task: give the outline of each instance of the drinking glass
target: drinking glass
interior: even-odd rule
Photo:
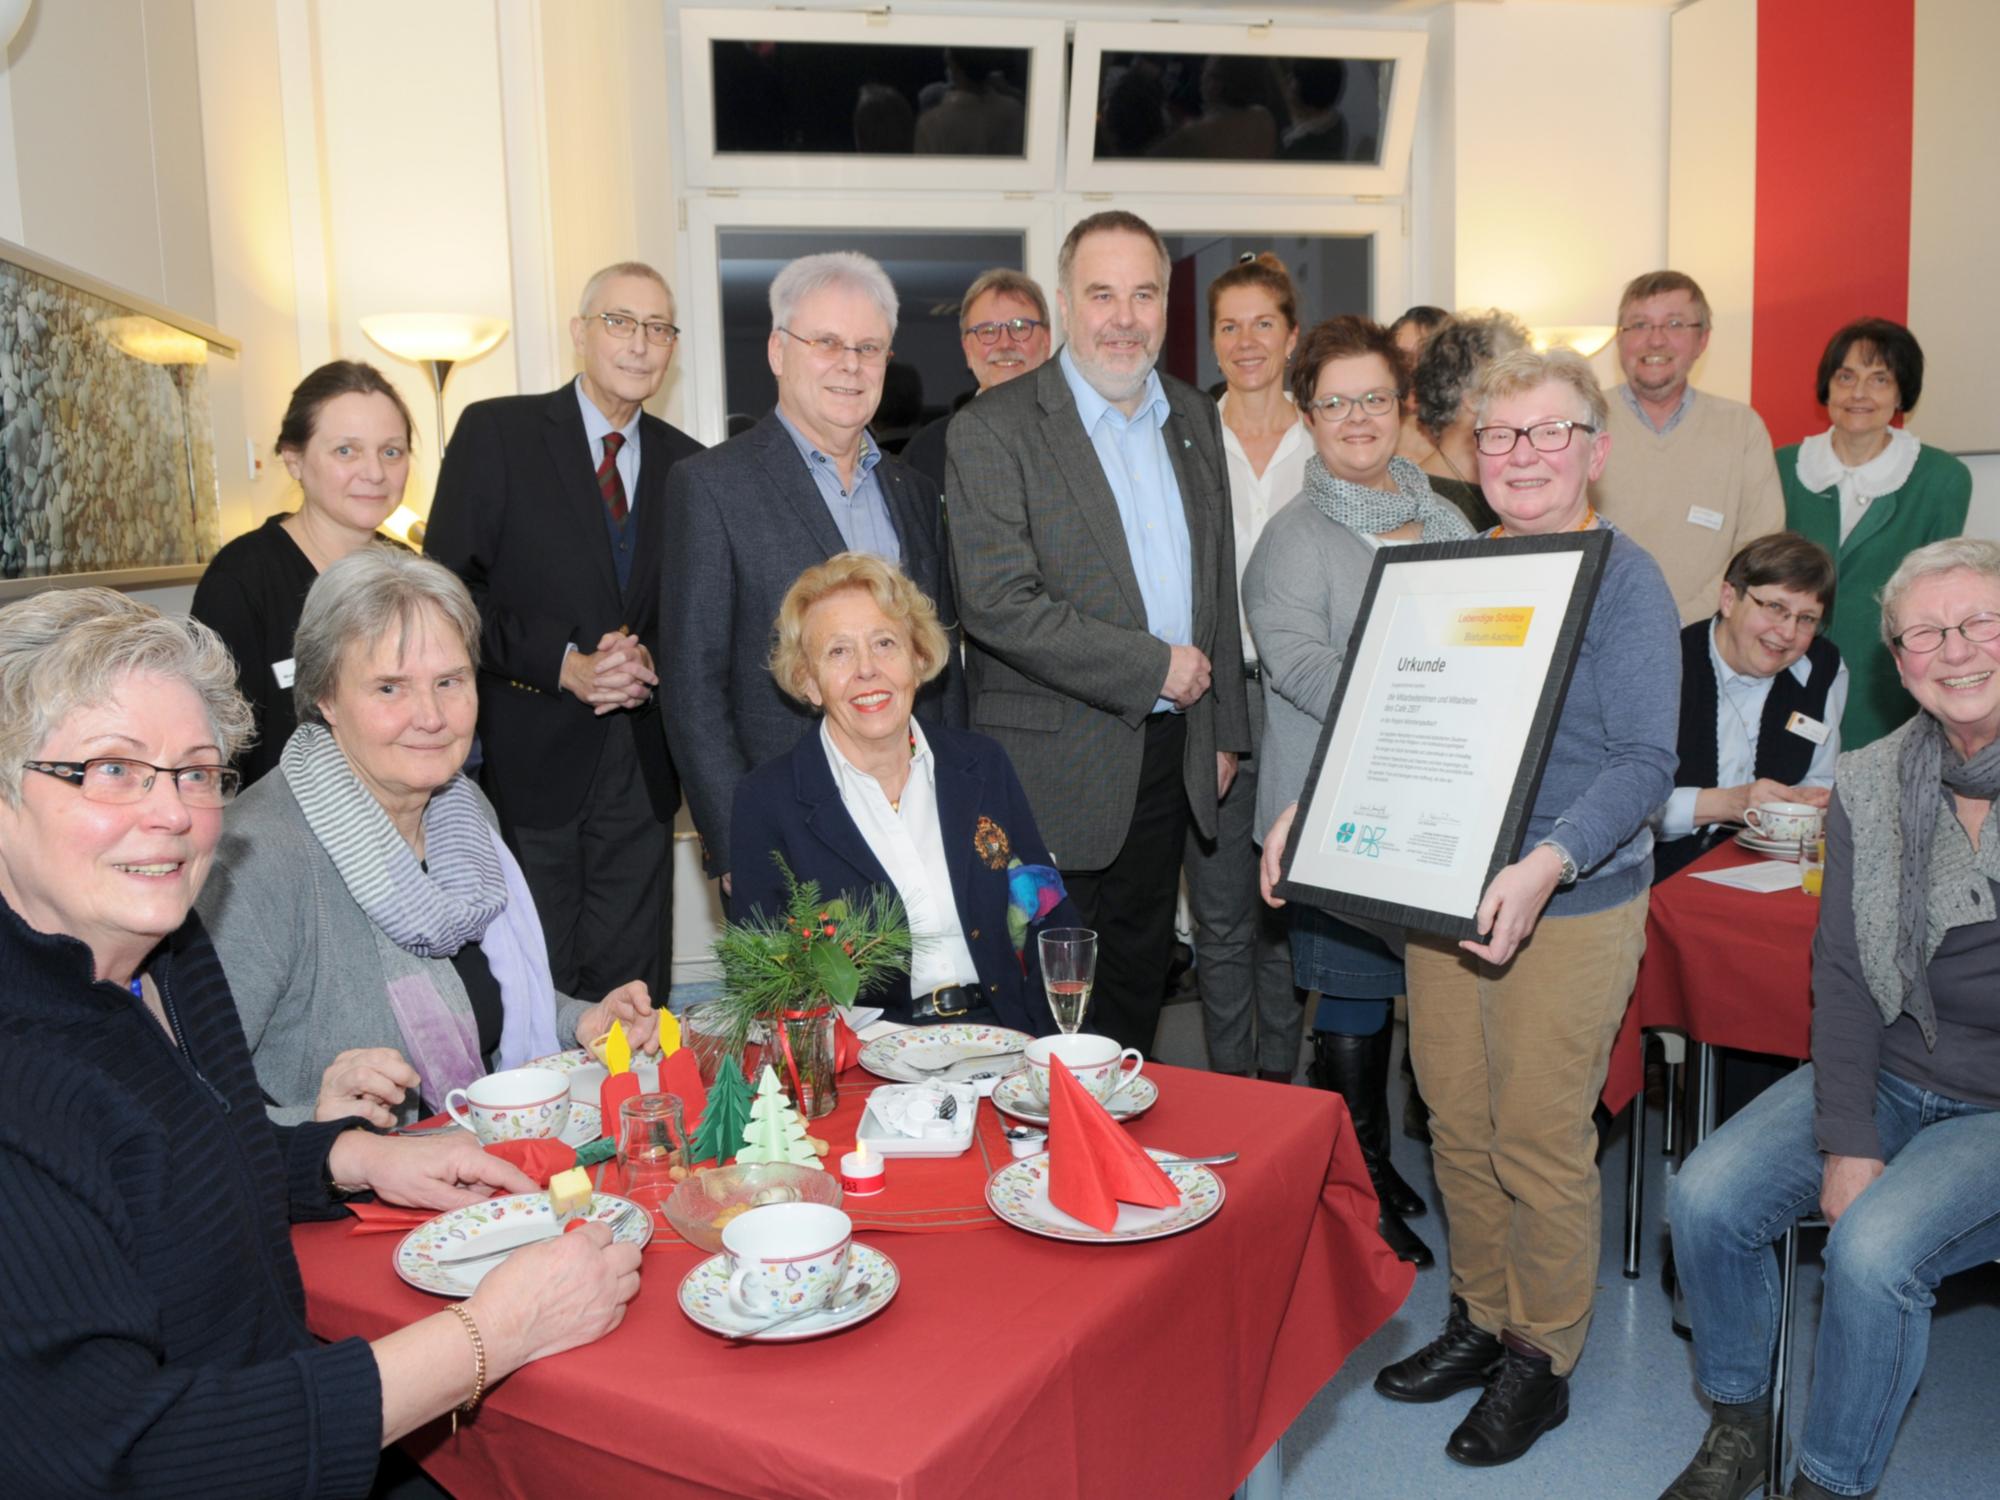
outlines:
[[[688,1164],[682,1099],[673,1093],[640,1094],[621,1103],[619,1124],[618,1193],[645,1208],[660,1223],[664,1223],[663,1205],[676,1187],[675,1168],[685,1173]]]
[[[1825,838],[1821,837],[1801,841],[1799,862],[1802,889],[1810,896],[1817,897],[1822,893],[1825,862]]]
[[[1049,1004],[1058,1028],[1063,1034],[1076,1034],[1082,1027],[1094,983],[1098,937],[1095,931],[1087,929],[1048,929],[1039,934],[1039,955]]]

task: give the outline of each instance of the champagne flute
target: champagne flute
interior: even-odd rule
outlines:
[[[1058,1028],[1065,1035],[1075,1034],[1081,1029],[1092,991],[1097,955],[1097,932],[1087,929],[1066,928],[1044,930],[1038,937],[1040,962],[1049,1004]]]

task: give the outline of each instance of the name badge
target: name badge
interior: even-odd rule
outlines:
[[[1812,718],[1798,711],[1794,711],[1789,717],[1785,726],[1788,732],[1799,735],[1816,745],[1825,744],[1829,734],[1829,727],[1823,722]]]
[[[271,663],[271,669],[279,688],[290,689],[294,686],[295,658]]]
[[[1687,522],[1692,525],[1700,526],[1713,531],[1720,531],[1726,518],[1722,512],[1699,506],[1691,506],[1687,514]]]

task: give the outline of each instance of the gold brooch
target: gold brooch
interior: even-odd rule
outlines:
[[[975,849],[988,868],[998,871],[1006,869],[1011,855],[1011,847],[1005,831],[988,817],[981,816],[974,832]]]

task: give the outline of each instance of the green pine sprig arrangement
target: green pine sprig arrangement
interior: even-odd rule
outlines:
[[[822,994],[843,1009],[893,975],[909,973],[913,942],[906,911],[892,887],[875,887],[860,897],[845,895],[825,900],[816,881],[799,882],[781,855],[773,854],[786,882],[785,910],[781,916],[755,915],[745,920],[726,923],[713,949],[722,973],[721,1000],[730,1046],[743,1047],[754,1025],[785,1010],[802,1009]]]

